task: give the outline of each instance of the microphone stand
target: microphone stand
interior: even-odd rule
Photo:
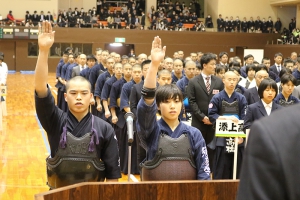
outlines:
[[[133,122],[134,114],[131,112],[127,112],[129,113],[126,113],[124,117],[127,123],[126,122],[127,126],[128,143],[128,182],[130,182],[131,168],[131,157],[132,145],[134,133],[133,132]]]

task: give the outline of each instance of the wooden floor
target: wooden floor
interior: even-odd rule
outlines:
[[[33,199],[35,194],[48,191],[46,173],[45,159],[49,154],[49,148],[45,132],[39,124],[36,116],[34,102],[34,74],[23,74],[17,73],[15,74],[9,74],[7,80],[7,97],[6,101],[7,109],[7,116],[3,117],[3,129],[0,133],[0,200],[24,200]],[[48,82],[52,88],[52,94],[56,96],[54,87],[55,83],[55,74],[53,73],[49,75]],[[122,179],[118,181],[127,181],[127,176],[123,175]],[[139,176],[135,178],[139,180]]]

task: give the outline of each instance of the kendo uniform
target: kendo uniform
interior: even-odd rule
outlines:
[[[188,96],[187,98],[186,89],[188,85],[189,81],[189,80],[185,75],[183,78],[179,80],[176,84],[177,86],[181,91],[183,95],[183,111],[180,115],[179,118],[184,121],[189,121],[191,118],[191,113],[192,111],[189,105]]]
[[[65,63],[64,63],[62,59],[58,64],[56,70],[56,76],[57,82],[55,86],[57,89],[57,105],[61,110],[62,108],[62,106],[65,101],[64,96],[64,92],[63,87],[64,85],[58,80],[61,76],[62,68]]]
[[[139,82],[141,83],[135,84],[133,85],[131,89],[130,87],[130,91],[128,91],[129,88],[127,89],[125,88],[126,84],[123,86],[121,100],[121,107],[122,109],[122,105],[123,91],[127,94],[127,92],[131,93],[129,95],[130,109],[131,111],[134,115],[135,116],[137,116],[137,105],[141,98],[141,91],[144,84],[144,81]],[[143,147],[142,146],[140,139],[137,134],[135,134],[136,144],[137,142],[137,162],[139,166],[141,166],[140,165],[146,157],[146,149]],[[134,127],[135,133],[136,133],[136,121],[136,117],[135,117],[134,122]],[[141,170],[141,168],[138,169]]]
[[[89,75],[91,70],[89,67],[87,67],[80,72],[80,76],[81,76],[87,79],[88,80],[89,79]]]
[[[156,118],[157,106],[155,100],[152,105],[148,106],[145,102],[143,98],[140,99],[137,109],[137,128],[138,136],[140,137],[142,145],[146,148],[147,152],[146,160],[141,164],[142,168],[142,172],[141,176],[143,181],[152,180],[193,180],[197,179],[202,180],[210,180],[210,174],[209,161],[205,142],[200,131],[196,128],[187,125],[181,122],[179,124],[173,132],[166,122],[162,118],[157,121]]]
[[[243,130],[246,131],[246,129],[250,129],[254,121],[266,116],[268,116],[268,115],[264,106],[261,99],[259,101],[255,103],[248,106],[244,120],[244,125]],[[282,107],[274,102],[274,100],[273,99],[271,110],[271,114],[275,111],[282,108]]]
[[[177,82],[178,81],[184,77],[183,73],[180,79],[177,78],[174,72],[173,71],[171,75],[172,79],[172,84],[176,84]]]
[[[127,82],[124,78],[120,78],[122,79],[118,80],[112,85],[110,93],[110,99],[109,108],[110,108],[114,107],[118,118],[117,124],[113,125],[118,141],[119,148],[120,162],[121,170],[124,174],[128,174],[128,145],[127,128],[126,121],[124,117],[125,113],[120,109],[120,105],[118,105],[118,99],[120,100],[121,93],[123,85]],[[137,151],[136,140],[134,140],[131,145],[132,146],[131,159],[131,170],[130,170],[132,174],[139,174],[139,170],[137,162]]]
[[[103,73],[97,78],[97,79],[94,92],[94,96],[95,98],[98,97],[101,99],[100,96],[101,98],[101,94],[105,81],[108,80],[111,76],[111,74],[107,71]],[[102,111],[100,113],[99,111],[97,116],[105,120],[106,120],[105,116],[104,115],[104,109],[102,104]],[[100,101],[101,105],[102,103],[102,101]],[[91,77],[91,74],[90,75]]]
[[[65,74],[66,79],[64,80],[68,80],[67,81],[71,79],[72,77],[72,72],[73,68],[77,66],[77,63],[72,63],[74,64],[69,64],[66,70],[66,76]]]
[[[48,184],[51,189],[53,189],[81,182],[88,182],[103,181],[105,178],[110,179],[117,179],[121,177],[119,162],[118,148],[113,128],[107,123],[89,113],[79,122],[70,111],[64,112],[56,106],[55,106],[53,97],[50,90],[48,89],[47,97],[41,98],[35,95],[35,102],[37,115],[41,123],[47,134],[51,150],[51,154],[47,159],[47,170]]]
[[[243,120],[245,116],[245,112],[247,107],[247,103],[246,99],[243,95],[236,92],[233,92],[230,99],[227,94],[224,90],[212,97],[211,103],[209,105],[209,118],[212,123],[215,124],[217,119],[221,116],[226,116],[235,115],[238,119]],[[234,146],[234,138],[230,138],[216,137],[216,150],[212,172],[213,172],[214,179],[232,179],[233,175],[234,153],[234,148],[229,148]],[[240,168],[241,166],[244,147],[243,143],[238,146],[237,172],[237,177],[239,177]]]
[[[97,80],[99,76],[99,75],[106,71],[106,68],[101,64],[103,63],[99,63],[99,64],[94,65],[90,70],[87,78],[91,84],[92,88],[92,93],[94,94],[95,89]],[[95,105],[91,105],[91,108],[92,114],[99,116],[100,114],[98,110],[95,108],[97,108],[97,104],[95,103]],[[95,99],[95,94],[94,97]],[[96,102],[96,98],[95,101]]]
[[[292,95],[291,94],[288,98],[288,100],[286,100],[282,93],[280,93],[275,97],[274,101],[275,103],[283,107],[287,107],[298,103],[300,102],[299,99],[298,99]]]
[[[102,89],[100,97],[101,101],[106,100],[107,102],[109,108],[109,104],[110,100],[109,101],[109,96],[111,89],[113,83],[117,81],[117,78],[113,75],[114,76],[110,76],[112,77],[106,81],[105,82]],[[108,118],[105,117],[105,114],[104,105],[102,109],[103,111],[103,112],[101,116],[103,120],[108,121],[110,124],[111,122],[111,116]]]
[[[297,79],[297,85],[296,86],[300,85],[300,71],[296,70],[291,74]]]
[[[237,84],[235,90],[235,92],[242,94],[244,94],[244,93],[246,90],[247,89],[242,86]]]

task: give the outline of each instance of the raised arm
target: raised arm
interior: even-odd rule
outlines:
[[[151,57],[151,61],[149,69],[146,77],[144,81],[144,89],[149,90],[154,89],[156,88],[157,80],[156,78],[158,70],[160,63],[164,58],[166,49],[166,46],[162,47],[161,40],[157,35],[152,42]],[[154,99],[154,97],[152,98],[146,98],[145,101],[146,104],[150,105],[153,103]]]
[[[54,31],[52,31],[52,27],[50,22],[44,21],[39,29],[38,43],[39,47],[39,53],[36,66],[35,73],[35,90],[38,96],[38,97],[42,98],[47,96],[47,87],[48,67],[48,56],[50,48],[52,45],[54,41]]]

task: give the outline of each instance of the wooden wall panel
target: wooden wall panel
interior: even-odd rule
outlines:
[[[274,34],[258,34],[236,33],[197,32],[187,31],[183,32],[159,31],[127,30],[104,29],[78,28],[55,28],[55,42],[60,43],[93,43],[93,52],[97,47],[104,48],[106,43],[113,43],[116,37],[121,37],[126,39],[126,44],[135,44],[135,51],[136,55],[143,53],[150,54],[151,44],[154,37],[158,35],[162,38],[163,45],[167,46],[166,56],[172,56],[175,51],[182,50],[184,51],[186,56],[193,52],[201,51],[204,52],[212,52],[217,54],[222,51],[228,52],[230,56],[235,56],[236,52],[230,53],[230,48],[242,47],[249,48],[256,48],[263,49],[269,41],[270,44],[278,38],[278,35]],[[32,42],[32,40],[8,40],[6,41],[16,42],[16,67],[17,71],[24,70],[34,70],[36,62],[36,57],[27,57],[27,50],[28,42]],[[59,58],[49,58],[49,70],[54,73],[55,71]]]

